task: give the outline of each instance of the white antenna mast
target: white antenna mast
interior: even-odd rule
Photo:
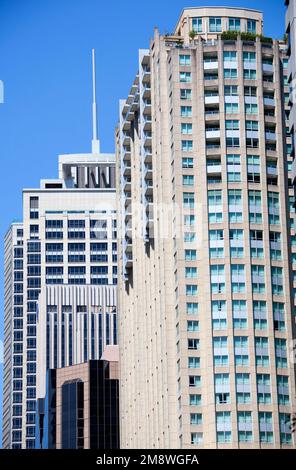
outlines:
[[[100,143],[98,139],[98,129],[97,114],[96,93],[96,78],[95,57],[95,51],[96,50],[92,49],[92,75],[93,97],[92,109],[93,129],[92,149],[92,153],[99,154],[100,152]]]

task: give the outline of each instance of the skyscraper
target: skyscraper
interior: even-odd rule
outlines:
[[[289,424],[295,405],[295,367],[291,357],[291,343],[295,335],[292,250],[289,200],[291,196],[289,138],[285,131],[288,108],[286,69],[286,44],[263,36],[263,18],[260,12],[246,8],[184,8],[173,34],[161,35],[156,28],[149,50],[139,52],[139,70],[127,99],[120,102],[120,118],[116,136],[118,204],[122,242],[119,248],[120,358],[120,380],[121,446],[132,448],[291,448],[295,445]]]
[[[23,189],[23,222],[21,226],[13,225],[6,237],[6,258],[5,295],[7,300],[5,314],[5,338],[4,421],[3,446],[15,448],[34,448],[36,429],[36,399],[45,397],[45,380],[48,369],[69,366],[92,359],[99,359],[106,345],[117,343],[117,303],[116,299],[117,267],[116,201],[115,190],[115,155],[101,153],[97,133],[95,87],[95,76],[93,76],[94,92],[93,107],[93,137],[91,153],[59,156],[59,174],[57,180],[42,180],[39,189]],[[9,372],[13,362],[13,372]],[[93,75],[95,70],[93,56]]]
[[[296,22],[295,24],[296,16],[296,4],[295,0],[285,0],[285,5],[287,6],[286,15],[286,28],[288,47],[287,55],[289,58],[289,64],[287,74],[288,82],[290,85],[290,100],[291,108],[289,116],[289,124],[291,132],[291,136],[293,140],[292,144],[292,148],[294,159],[292,170],[292,176],[294,187],[296,183],[296,170],[295,149],[294,145],[295,141],[296,125],[296,108],[295,104],[296,100],[296,91],[295,93],[296,85]]]

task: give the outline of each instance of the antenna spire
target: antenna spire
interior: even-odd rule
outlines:
[[[95,55],[95,51],[96,50],[92,49],[92,79],[93,97],[92,110],[93,130],[92,149],[92,153],[96,153],[96,154],[100,153],[100,143],[98,139],[98,129],[97,114],[96,93],[96,76]]]

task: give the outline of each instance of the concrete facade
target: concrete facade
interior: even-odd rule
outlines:
[[[118,206],[122,242],[119,248],[119,307],[121,444],[123,448],[294,448],[295,444],[288,423],[295,408],[295,368],[290,356],[290,345],[295,335],[292,265],[290,238],[290,209],[288,205],[290,194],[287,163],[292,159],[287,153],[284,113],[288,109],[284,71],[287,46],[277,41],[255,39],[222,39],[220,33],[234,26],[244,32],[248,24],[254,33],[261,35],[263,20],[261,12],[227,8],[184,9],[174,34],[161,36],[156,28],[149,50],[139,52],[139,70],[127,99],[120,102],[120,120],[116,135]],[[189,33],[200,26],[200,30],[193,39]]]

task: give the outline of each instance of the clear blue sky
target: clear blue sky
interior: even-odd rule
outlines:
[[[282,38],[284,31],[284,0],[212,0],[152,0],[141,2],[137,0],[0,0],[0,77],[5,87],[5,103],[0,105],[1,202],[0,233],[1,240],[0,261],[0,330],[3,337],[3,240],[4,234],[12,220],[22,218],[21,191],[23,187],[37,187],[40,178],[57,176],[57,155],[64,153],[77,153],[91,150],[91,48],[95,47],[97,56],[99,120],[99,128],[102,152],[114,152],[114,130],[118,114],[118,99],[126,97],[137,69],[137,49],[149,47],[149,40],[153,33],[154,26],[158,26],[161,32],[169,32],[173,30],[182,9],[187,6],[223,5],[255,8],[264,11],[264,29],[266,35]]]

